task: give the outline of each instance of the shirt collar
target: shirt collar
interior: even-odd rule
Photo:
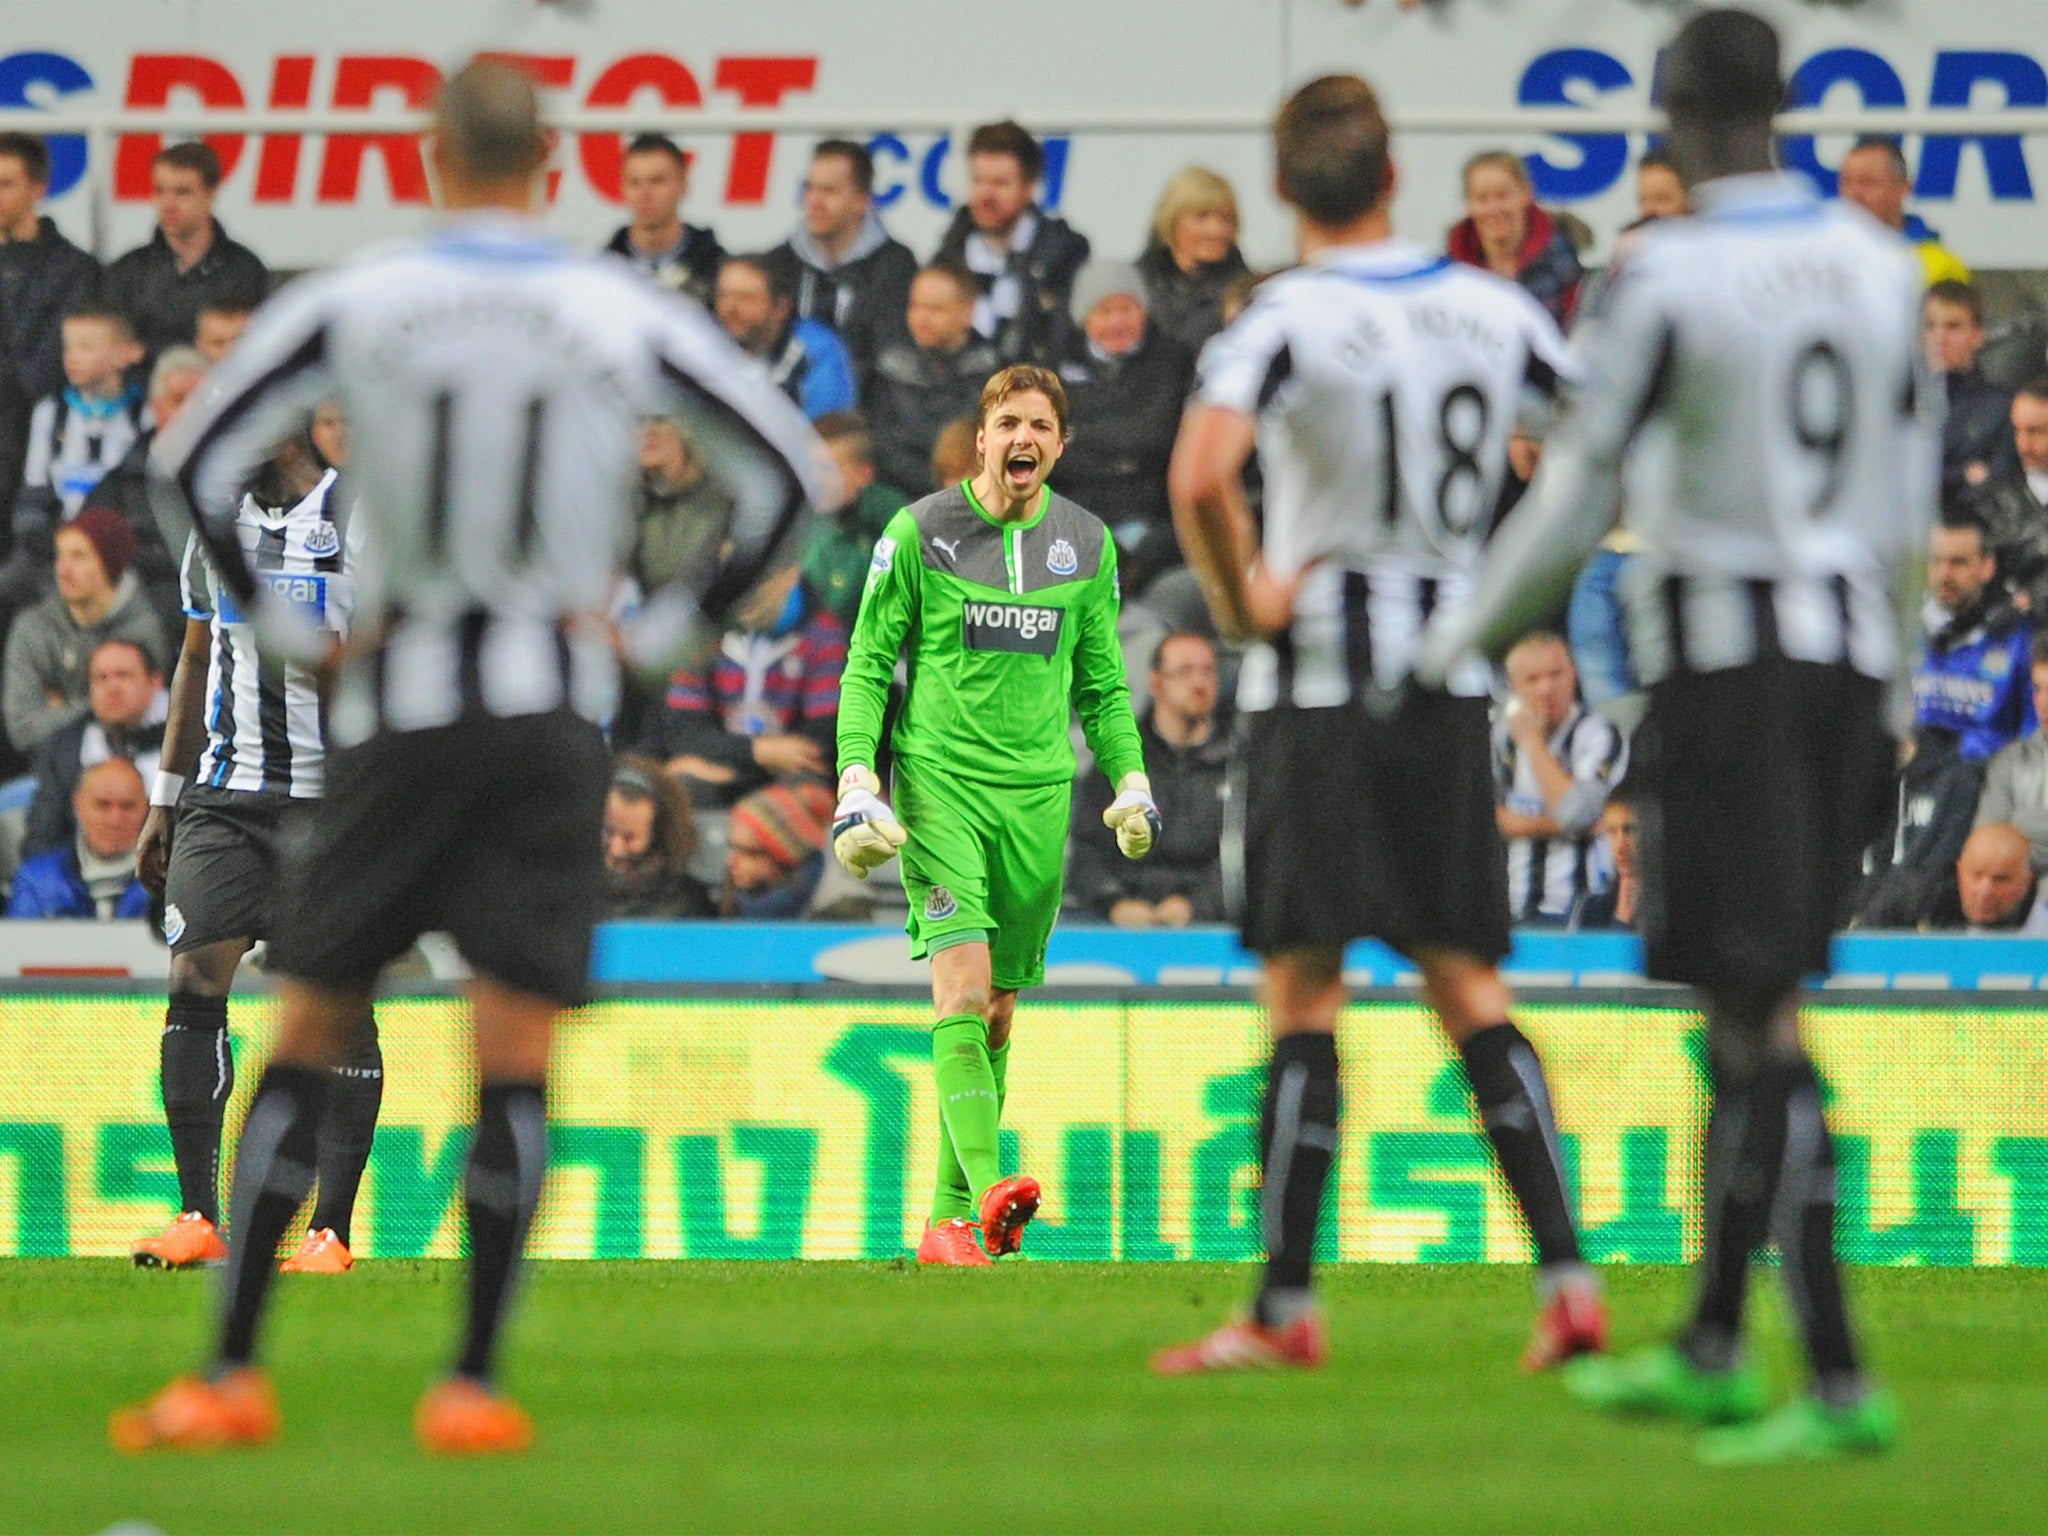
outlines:
[[[1721,177],[1702,182],[1691,190],[1696,210],[1704,214],[1723,217],[1800,212],[1817,208],[1820,201],[1806,181],[1790,172],[1775,171]]]

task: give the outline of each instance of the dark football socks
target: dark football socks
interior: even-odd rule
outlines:
[[[1500,1023],[1468,1036],[1459,1047],[1488,1139],[1529,1228],[1539,1262],[1545,1269],[1582,1264],[1567,1193],[1553,1108],[1541,1062],[1531,1042],[1511,1023]]]
[[[253,1357],[254,1342],[281,1239],[314,1182],[317,1132],[333,1073],[318,1068],[272,1063],[264,1072],[239,1142],[230,1215],[230,1246],[222,1304],[222,1332],[217,1366],[228,1370],[247,1365]]]
[[[196,1211],[218,1226],[220,1147],[225,1107],[235,1085],[233,1053],[227,1032],[227,999],[173,995],[169,1002],[161,1045],[161,1090],[179,1185],[181,1211]]]
[[[1274,1043],[1261,1116],[1262,1228],[1268,1257],[1254,1311],[1257,1321],[1270,1328],[1289,1324],[1312,1306],[1311,1269],[1323,1195],[1336,1150],[1341,1100],[1338,1057],[1333,1035],[1307,1032],[1283,1036]]]
[[[515,1288],[518,1268],[547,1166],[546,1092],[541,1084],[485,1084],[480,1093],[477,1125],[465,1171],[465,1205],[470,1241],[469,1308],[464,1346],[456,1368],[460,1374],[487,1384],[491,1379],[496,1348]]]
[[[373,1022],[365,1021],[362,1032],[366,1043],[353,1052],[349,1063],[335,1071],[319,1129],[317,1151],[318,1191],[310,1225],[312,1230],[332,1229],[344,1246],[351,1246],[351,1221],[354,1204],[372,1146],[383,1093],[383,1061]]]

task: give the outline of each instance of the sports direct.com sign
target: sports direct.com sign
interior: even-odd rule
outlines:
[[[570,6],[523,0],[357,0],[344,6],[287,0],[256,6],[219,0],[11,0],[0,48],[0,106],[91,114],[167,108],[204,117],[247,111],[385,116],[424,106],[449,65],[482,48],[522,57],[562,111],[644,110],[678,134],[694,158],[688,217],[715,226],[730,249],[774,244],[789,231],[808,144],[832,126],[872,144],[880,202],[898,236],[929,251],[966,186],[960,130],[1008,114],[1048,133],[1047,198],[1110,255],[1135,254],[1165,178],[1192,161],[1230,175],[1245,202],[1247,254],[1266,263],[1288,255],[1289,225],[1272,195],[1261,122],[1289,87],[1327,69],[1361,70],[1381,85],[1393,115],[1502,114],[1527,126],[1490,134],[1408,134],[1400,144],[1399,219],[1414,237],[1433,243],[1459,212],[1457,168],[1473,150],[1503,143],[1527,154],[1543,200],[1575,209],[1605,238],[1632,215],[1631,168],[1647,142],[1641,132],[1547,132],[1542,118],[1562,105],[1640,112],[1653,106],[1657,51],[1673,25],[1669,8],[1633,0],[1460,0],[1416,11],[1311,0],[1045,0],[998,28],[975,0],[696,0],[589,0]],[[2048,242],[2035,165],[2048,148],[1999,127],[2003,113],[2048,107],[2048,45],[2034,0],[1908,0],[1851,8],[1764,1],[1784,27],[1796,102],[1821,108],[1956,112],[1959,134],[1906,137],[1918,211],[1969,261],[1984,267],[2040,266]],[[280,268],[306,266],[416,226],[430,193],[417,139],[405,133],[222,132],[209,136],[230,168],[221,217]],[[146,237],[150,133],[61,137],[54,144],[53,210],[71,235],[111,252]],[[618,220],[619,135],[568,134],[549,178],[553,219],[568,237],[595,242]],[[1790,136],[1785,161],[1828,190],[1846,139]],[[727,126],[693,134],[690,119],[716,114]],[[1114,115],[1116,131],[1084,126]]]

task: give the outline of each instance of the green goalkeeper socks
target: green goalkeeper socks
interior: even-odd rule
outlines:
[[[933,1034],[934,1071],[943,1124],[937,1184],[932,1215],[934,1222],[952,1217],[975,1218],[974,1198],[999,1178],[998,1130],[1002,1092],[998,1061],[1006,1065],[1007,1049],[992,1054],[987,1047],[987,1023],[977,1015],[963,1014],[940,1020]]]

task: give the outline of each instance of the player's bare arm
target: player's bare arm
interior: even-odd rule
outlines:
[[[179,795],[193,772],[206,737],[203,721],[204,694],[211,655],[211,626],[205,619],[188,619],[180,653],[173,675],[158,775],[150,793],[151,804],[137,841],[138,877],[153,896],[163,894],[174,832],[173,812]]]
[[[1310,566],[1283,578],[1276,577],[1258,557],[1258,544],[1242,473],[1255,445],[1255,423],[1236,411],[1199,405],[1185,419],[1170,462],[1169,483],[1176,531],[1219,628],[1226,637],[1238,641],[1269,636],[1285,628],[1292,617],[1296,596]]]

